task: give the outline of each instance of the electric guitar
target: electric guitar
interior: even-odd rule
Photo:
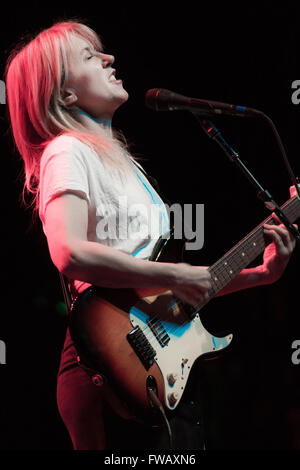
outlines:
[[[133,409],[136,415],[147,417],[153,408],[153,403],[149,391],[154,392],[166,410],[174,410],[180,401],[186,386],[192,366],[197,358],[215,353],[227,347],[232,342],[232,334],[222,337],[213,336],[205,329],[199,315],[200,310],[242,270],[250,264],[264,249],[266,245],[262,224],[278,224],[269,216],[213,265],[209,267],[212,285],[208,300],[196,309],[176,298],[171,290],[157,289],[121,289],[103,288],[92,286],[79,295],[73,303],[69,320],[70,333],[82,362],[106,376],[119,396]],[[181,260],[185,241],[180,241],[180,246],[172,244],[172,240],[163,240],[158,243],[151,259],[157,261],[170,261],[169,246],[176,246],[175,261]],[[300,216],[300,200],[295,196],[282,205],[281,209],[292,223]]]

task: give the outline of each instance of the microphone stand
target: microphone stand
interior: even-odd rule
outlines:
[[[275,125],[269,116],[264,113],[260,111],[256,112],[268,123],[272,130],[280,150],[286,167],[288,172],[289,173],[292,184],[294,185],[299,198],[300,199],[299,179],[294,174],[291,167],[286,154],[285,150],[278,132]]]
[[[262,200],[268,209],[276,214],[279,219],[294,236],[298,240],[300,240],[300,233],[289,220],[281,210],[268,190],[264,189],[241,160],[239,154],[229,145],[215,125],[211,121],[204,119],[200,119],[197,115],[193,113],[208,137],[214,140],[223,150],[230,160],[236,164],[258,191],[257,197]],[[296,188],[299,196],[299,189],[296,182]]]

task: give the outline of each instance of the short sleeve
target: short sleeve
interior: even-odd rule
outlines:
[[[89,195],[88,172],[84,151],[84,145],[75,138],[68,136],[60,136],[50,143],[46,148],[41,158],[40,175],[39,213],[42,223],[44,223],[45,212],[48,204],[56,197],[65,193],[72,193],[86,199],[89,204]]]

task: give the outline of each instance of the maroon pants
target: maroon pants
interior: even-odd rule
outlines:
[[[92,382],[90,374],[78,364],[76,351],[68,330],[62,354],[57,383],[57,397],[58,409],[71,438],[75,450],[129,449],[144,450],[169,449],[169,439],[166,427],[153,428],[122,418],[115,413],[104,395],[102,387],[97,386]],[[174,449],[195,450],[202,450],[204,445],[203,426],[202,394],[197,377],[196,369],[190,379],[183,397],[176,411],[170,420],[170,424],[172,432]]]

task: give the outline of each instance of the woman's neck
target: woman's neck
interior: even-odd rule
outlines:
[[[77,113],[80,114],[80,119],[83,125],[89,129],[95,131],[107,130],[111,135],[112,131],[111,124],[111,119],[107,118],[96,118],[92,116],[85,111],[80,108],[77,107],[76,110]]]

